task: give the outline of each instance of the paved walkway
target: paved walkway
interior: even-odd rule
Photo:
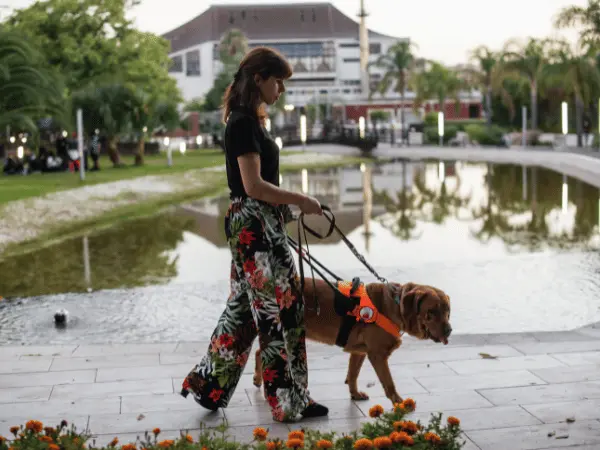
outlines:
[[[583,181],[600,188],[600,153],[582,150],[570,150],[566,151],[519,147],[503,148],[457,147],[433,147],[429,146],[393,147],[386,143],[380,143],[376,149],[372,152],[372,156],[378,158],[402,158],[415,160],[428,159],[453,160],[527,165],[544,167]],[[324,144],[320,145],[311,145],[308,149],[314,153],[357,156],[362,153],[356,148],[347,146]],[[287,150],[302,151],[302,147],[288,147]]]
[[[447,347],[409,339],[390,359],[399,392],[416,400],[417,408],[413,419],[428,420],[431,412],[460,417],[468,442],[465,449],[501,450],[572,448],[582,450],[600,449],[600,324],[569,332],[455,336]],[[249,440],[254,426],[269,426],[272,434],[283,437],[289,430],[287,426],[273,423],[260,390],[252,385],[253,363],[249,363],[229,408],[213,413],[206,412],[189,397],[185,399],[178,395],[182,379],[205,351],[206,343],[179,342],[162,344],[39,346],[0,347],[0,434],[7,437],[9,427],[33,418],[53,425],[64,419],[95,434],[97,445],[106,444],[116,435],[121,443],[134,442],[137,436],[157,426],[163,430],[161,437],[179,436],[179,430],[189,429],[194,436],[201,425],[216,426],[226,420],[231,428],[229,432],[240,440]],[[390,406],[369,364],[365,365],[360,380],[361,388],[371,394],[371,401],[351,402],[344,382],[347,357],[336,348],[309,343],[310,384],[312,396],[330,407],[330,419],[305,421],[298,425],[342,432],[354,429],[367,419],[367,409],[375,403]]]

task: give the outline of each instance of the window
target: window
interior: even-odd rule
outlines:
[[[178,73],[183,72],[183,60],[181,55],[178,55],[171,58],[171,64],[169,68],[169,72],[174,73]]]
[[[343,61],[345,63],[353,63],[360,62],[360,58],[344,58]]]
[[[342,43],[340,44],[340,48],[359,48],[359,44],[358,42],[356,43]]]
[[[320,42],[299,42],[297,43],[276,43],[260,44],[262,43],[251,44],[250,47],[256,47],[265,45],[269,47],[273,48],[282,53],[288,58],[316,57],[320,57],[324,56],[324,43]]]
[[[200,55],[199,50],[194,50],[186,53],[186,76],[199,76],[201,72],[200,71]]]
[[[354,86],[362,84],[361,83],[361,80],[359,79],[357,80],[342,80],[342,84],[345,85],[350,85],[348,86],[356,85]]]
[[[369,46],[369,53],[375,55],[380,54],[381,52],[381,44],[379,43],[370,43]]]

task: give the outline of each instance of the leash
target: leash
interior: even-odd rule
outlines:
[[[331,236],[334,230],[338,233],[343,241],[358,260],[382,283],[387,283],[386,279],[378,274],[375,270],[358,251],[352,243],[339,228],[336,224],[335,216],[329,207],[325,205],[321,205],[324,215],[330,223],[328,231],[323,235],[306,225],[304,220],[305,214],[301,213],[298,218],[298,243],[288,235],[288,240],[299,256],[300,291],[303,293],[305,282],[303,260],[310,266],[313,283],[313,299],[316,306],[317,316],[320,312],[320,306],[316,294],[316,286],[314,272],[320,275],[323,280],[334,290],[338,290],[336,286],[327,279],[319,270],[315,268],[315,264],[325,271],[337,281],[342,281],[342,278],[338,276],[313,257],[310,254],[306,232],[321,240],[325,239]],[[303,251],[302,244],[302,235],[306,244],[306,252]]]

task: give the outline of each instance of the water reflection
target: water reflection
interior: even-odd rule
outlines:
[[[518,253],[590,250],[600,248],[598,236],[600,213],[599,188],[546,169],[506,164],[480,164],[431,161],[417,162],[397,161],[392,163],[321,170],[307,170],[285,175],[281,183],[284,188],[308,192],[332,207],[339,227],[375,267],[394,268],[453,261],[457,263],[503,258]],[[204,199],[181,206],[176,211],[149,218],[135,220],[112,228],[69,240],[35,252],[0,261],[0,296],[9,297],[134,287],[149,285],[212,281],[227,278],[230,257],[223,226],[223,218],[230,202],[227,198]],[[361,265],[351,255],[338,234],[334,234],[323,242],[309,236],[309,243],[321,262],[350,272]],[[330,224],[321,217],[309,216],[306,223],[324,234]],[[293,222],[287,229],[297,240],[297,225]]]
[[[71,239],[37,251],[0,261],[0,295],[5,297],[20,296],[32,296],[68,292],[84,292],[92,290],[136,287],[165,282],[176,275],[177,257],[169,253],[183,238],[183,232],[194,224],[189,217],[171,214],[163,214],[155,217],[133,220],[114,227],[91,234]]]
[[[599,248],[600,195],[597,187],[549,170],[525,166],[430,161],[416,162],[398,161],[391,163],[314,171],[310,170],[283,175],[282,187],[312,194],[333,208],[338,226],[383,277],[400,282],[412,281],[441,286],[453,298],[453,333],[472,333],[557,330],[568,329],[600,320],[600,309],[597,299],[600,294],[600,256],[594,250]],[[226,198],[197,200],[155,217],[137,220],[57,244],[29,254],[0,261],[0,295],[7,297],[42,296],[0,302],[0,343],[60,343],[80,339],[83,343],[120,342],[146,342],[207,339],[228,295],[230,258],[222,221],[230,201]],[[373,279],[335,233],[323,242],[309,236],[310,248],[321,262],[343,277]],[[69,309],[73,322],[64,330],[55,330],[51,316],[58,307]],[[309,216],[306,223],[324,233],[330,224],[321,217]],[[289,224],[288,231],[297,239],[296,224]]]

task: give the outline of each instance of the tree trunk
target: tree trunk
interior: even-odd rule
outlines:
[[[492,87],[490,84],[487,88],[486,95],[486,103],[487,115],[486,119],[488,128],[489,127],[491,127],[492,123]]]
[[[583,115],[584,107],[582,99],[575,95],[575,113],[576,125],[577,141],[577,145],[579,148],[583,147]]]
[[[534,80],[531,84],[531,127],[532,131],[537,130],[538,128],[538,116],[537,93],[537,84]]]
[[[137,151],[137,152],[135,156],[135,164],[136,166],[140,166],[144,165],[144,158],[145,144],[145,140],[143,136],[138,140]]]
[[[112,136],[108,138],[108,151],[109,157],[114,166],[115,167],[121,166],[120,165],[120,158],[118,150],[117,145],[118,138],[116,136]]]

